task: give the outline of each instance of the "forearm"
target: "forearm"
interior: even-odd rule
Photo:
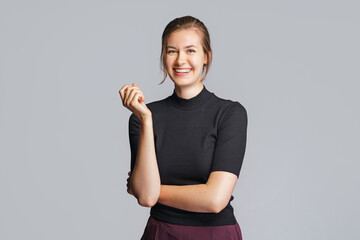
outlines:
[[[137,199],[140,205],[150,207],[156,203],[158,199],[160,192],[160,179],[156,157],[154,139],[152,118],[150,117],[145,119],[141,119],[140,128],[138,148],[137,156],[135,165],[131,175],[131,187],[133,194]]]
[[[165,205],[181,209],[194,212],[201,212],[214,213],[219,212],[217,202],[217,197],[214,191],[206,184],[199,184],[195,185],[184,185],[180,186],[174,185],[161,185],[160,190],[160,194],[158,202]]]

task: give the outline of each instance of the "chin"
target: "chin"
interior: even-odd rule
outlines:
[[[187,87],[185,86],[190,86],[198,84],[198,82],[196,81],[182,81],[176,80],[174,81],[173,79],[173,83],[178,86]]]

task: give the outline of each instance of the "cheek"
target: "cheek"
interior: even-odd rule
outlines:
[[[194,58],[192,62],[192,65],[198,67],[198,68],[202,68],[204,63],[204,58],[200,57],[196,57],[198,58]]]
[[[172,63],[173,61],[169,58],[168,57],[165,61],[166,68],[168,69],[169,67],[170,65],[170,67],[174,64]]]

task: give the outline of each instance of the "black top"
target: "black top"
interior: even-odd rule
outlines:
[[[239,177],[245,151],[247,130],[247,113],[245,109],[239,102],[220,98],[208,90],[204,86],[201,92],[191,99],[185,99],[178,97],[174,90],[172,95],[164,99],[146,104],[152,114],[156,155],[162,185],[182,185],[205,184],[211,171],[225,171],[233,173]],[[229,225],[237,222],[230,202],[235,198],[231,196],[228,204],[220,213],[205,213],[191,212],[157,203],[151,209],[150,214],[153,218],[170,223],[183,225],[204,226]],[[131,172],[134,167],[136,159],[139,135],[140,120],[132,113],[129,119],[129,136],[131,152]]]

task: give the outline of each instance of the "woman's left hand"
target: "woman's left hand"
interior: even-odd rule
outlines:
[[[127,185],[127,192],[131,195],[133,195],[130,185],[130,179],[131,171],[128,172]]]

